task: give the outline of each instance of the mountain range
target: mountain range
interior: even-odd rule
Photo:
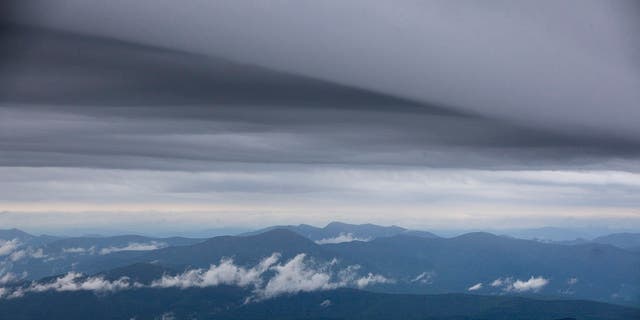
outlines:
[[[382,226],[371,224],[362,224],[358,225],[339,222],[332,222],[321,228],[305,224],[296,225],[274,226],[247,233],[239,234],[246,236],[259,234],[268,231],[276,229],[287,229],[303,236],[320,244],[347,242],[359,240],[360,241],[367,241],[382,237],[387,237],[401,235],[409,235],[427,238],[438,238],[438,236],[432,233],[426,231],[412,230],[397,226]]]
[[[204,238],[167,237],[160,238],[135,235],[78,237],[36,236],[16,229],[0,230],[0,319],[242,319],[493,319],[608,319],[640,319],[640,252],[635,251],[638,234],[616,234],[571,242],[528,240],[482,232],[473,232],[447,238],[424,231],[415,231],[396,226],[358,225],[334,222],[320,228],[308,225],[276,226],[242,234]]]

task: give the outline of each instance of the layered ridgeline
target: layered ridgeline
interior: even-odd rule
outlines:
[[[206,240],[180,237],[159,238],[147,237],[136,235],[128,235],[105,237],[57,237],[44,235],[40,236],[35,236],[16,229],[0,230],[0,276],[11,273],[25,279],[34,280],[67,272],[77,269],[86,272],[96,272],[123,265],[136,261],[134,257],[141,253],[168,247],[194,244]]]
[[[294,232],[314,241],[319,244],[325,244],[346,242],[355,241],[369,241],[377,238],[401,235],[409,235],[428,238],[437,238],[438,236],[427,231],[411,230],[396,226],[382,226],[371,224],[363,224],[357,225],[338,222],[332,222],[321,228],[305,224],[297,225],[274,226],[259,230],[242,234],[246,236],[259,234],[270,230],[279,229],[286,229]]]
[[[322,291],[343,288],[355,288],[378,292],[427,294],[468,293],[491,296],[523,296],[531,298],[586,299],[633,306],[640,304],[640,254],[606,244],[590,243],[575,245],[548,243],[497,236],[486,233],[471,233],[451,238],[417,236],[396,227],[356,226],[352,229],[346,224],[332,224],[341,226],[337,233],[316,234],[314,241],[293,230],[276,228],[253,235],[215,237],[208,239],[168,238],[151,238],[135,236],[71,238],[37,237],[13,230],[11,236],[17,238],[0,240],[0,291],[4,301],[60,292],[91,291],[110,293],[142,289],[174,289],[205,288],[227,285],[235,286],[250,293],[242,298],[256,301],[292,293]],[[320,241],[333,236],[340,237],[346,234],[346,238],[364,238],[368,240]],[[363,233],[363,229],[376,230],[377,234]],[[380,230],[398,230],[395,234]]]
[[[637,252],[640,252],[640,233],[617,233],[613,234],[602,236],[596,238],[591,241],[597,243],[608,244],[622,248]]]

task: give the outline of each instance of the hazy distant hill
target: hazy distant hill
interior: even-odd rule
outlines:
[[[212,263],[217,263],[222,258],[226,257],[233,258],[238,264],[254,264],[275,252],[280,253],[285,260],[302,252],[312,256],[324,259],[332,259],[333,255],[312,241],[293,232],[283,229],[274,229],[269,231],[251,236],[225,236],[215,237],[203,242],[191,246],[179,247],[171,247],[148,253],[144,258],[148,261],[156,261],[161,264],[180,267],[190,266],[195,267],[207,267]]]
[[[636,248],[640,248],[640,233],[615,233],[617,234],[612,234],[595,238],[591,241],[598,243],[608,244],[622,248],[629,249]]]
[[[0,239],[4,240],[8,240],[17,239],[23,241],[25,241],[35,237],[35,236],[32,235],[18,229],[12,228],[14,229],[0,229]]]
[[[640,254],[604,244],[591,243],[572,246],[497,236],[487,233],[471,233],[452,238],[429,238],[413,236],[403,232],[399,235],[379,237],[369,241],[356,241],[320,245],[296,232],[285,229],[274,229],[253,235],[216,237],[193,244],[187,243],[196,239],[173,238],[157,239],[124,236],[113,238],[113,252],[101,254],[102,248],[94,253],[78,252],[65,254],[63,258],[49,259],[56,256],[51,252],[60,252],[61,248],[85,248],[90,243],[98,245],[97,239],[67,239],[49,244],[46,248],[57,248],[44,252],[49,258],[31,258],[13,262],[8,270],[17,273],[28,270],[31,279],[60,274],[73,270],[90,274],[98,273],[142,263],[138,268],[152,262],[156,271],[186,270],[193,268],[206,268],[224,258],[232,258],[237,265],[251,266],[274,253],[281,254],[281,261],[285,261],[301,253],[320,263],[336,263],[336,269],[357,266],[359,275],[378,274],[393,281],[368,285],[368,289],[382,292],[411,293],[434,293],[467,292],[492,295],[521,295],[535,297],[553,297],[589,299],[631,305],[640,303]],[[166,241],[166,246],[152,247],[158,244],[143,241]],[[141,248],[126,248],[140,243]],[[336,228],[337,233],[346,229]]]
[[[522,290],[522,293],[539,293],[547,295],[556,295],[632,303],[638,302],[640,294],[640,255],[608,245],[590,244],[571,246],[544,243],[496,236],[488,233],[472,233],[449,239],[427,239],[404,236],[381,238],[368,242],[354,242],[323,246],[340,256],[348,256],[374,272],[380,272],[390,277],[407,281],[403,289],[422,292],[463,292],[474,284],[482,283],[482,287],[473,292],[481,294],[504,294],[509,288],[491,285],[495,280],[509,278],[526,281],[532,277],[540,277],[548,280],[548,284],[538,290]],[[424,273],[423,279],[416,279]]]
[[[11,240],[16,240],[22,243],[26,243],[34,245],[40,245],[44,244],[60,239],[59,237],[44,235],[36,236],[23,231],[18,229],[12,228],[14,229],[0,229],[0,240],[10,241]]]
[[[168,247],[189,245],[201,242],[206,239],[195,239],[178,237],[162,238],[154,238],[135,235],[128,235],[105,237],[81,237],[65,238],[45,236],[34,236],[16,229],[0,231],[0,236],[7,237],[1,239],[15,242],[15,248],[4,256],[0,256],[0,263],[4,270],[19,274],[23,274],[29,279],[36,279],[76,270],[90,273],[130,264],[135,261],[146,252]]]

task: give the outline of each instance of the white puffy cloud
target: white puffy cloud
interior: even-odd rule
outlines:
[[[341,287],[352,286],[360,288],[377,283],[388,283],[394,281],[383,276],[370,273],[362,277],[358,276],[359,266],[349,266],[336,272],[332,268],[338,263],[335,259],[328,263],[315,263],[309,260],[306,255],[302,253],[297,255],[288,261],[280,263],[280,253],[273,253],[272,255],[260,261],[256,266],[249,268],[238,266],[230,259],[224,259],[217,265],[211,265],[209,269],[193,269],[174,276],[166,275],[160,279],[152,282],[151,287],[159,288],[174,287],[182,288],[215,286],[223,284],[244,287],[253,287],[255,296],[248,299],[268,299],[279,295],[333,289]],[[274,273],[268,280],[262,278],[267,272]]]
[[[334,244],[347,242],[358,241],[369,241],[372,239],[370,238],[359,238],[354,236],[353,233],[341,233],[337,236],[332,238],[324,238],[320,240],[314,241],[318,244]]]
[[[484,286],[483,285],[482,283],[478,283],[472,286],[467,289],[469,291],[475,291],[480,289]]]
[[[152,282],[151,286],[164,288],[169,287],[189,288],[190,287],[205,287],[221,285],[220,284],[241,286],[256,285],[262,281],[261,276],[265,271],[279,260],[280,256],[277,252],[264,259],[255,267],[248,269],[234,264],[233,260],[229,259],[222,259],[219,265],[211,265],[209,269],[193,269],[174,276],[165,275],[160,279]]]
[[[304,260],[306,256],[305,254],[299,254],[283,265],[277,265],[271,268],[276,273],[268,282],[264,288],[258,290],[260,296],[268,298],[282,294],[287,293],[307,292],[319,290],[328,290],[337,288],[340,284],[332,281],[330,273],[324,270],[316,269],[306,264]]]
[[[166,247],[166,243],[152,241],[148,243],[130,243],[126,246],[122,247],[117,247],[111,246],[113,247],[102,248],[99,252],[100,255],[104,255],[109,254],[114,252],[127,251],[146,251],[155,250]]]
[[[512,285],[512,290],[519,292],[532,291],[537,292],[549,283],[549,280],[542,277],[534,277],[532,276],[529,280],[525,281],[520,280],[516,280]]]
[[[549,283],[549,280],[541,276],[536,277],[532,276],[526,281],[518,279],[514,280],[512,277],[502,278],[497,279],[492,282],[491,286],[496,287],[502,287],[503,291],[514,292],[525,292],[529,291],[538,292]]]

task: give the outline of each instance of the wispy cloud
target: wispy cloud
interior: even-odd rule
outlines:
[[[370,285],[376,284],[393,283],[394,281],[385,277],[381,275],[377,274],[368,273],[367,275],[356,280],[356,284],[358,288],[363,288]]]
[[[17,281],[26,277],[28,272],[24,272],[20,275],[10,272],[8,272],[0,276],[0,285],[3,285],[11,283]]]
[[[99,252],[100,255],[104,255],[122,251],[147,251],[160,249],[166,247],[166,243],[152,241],[148,243],[130,243],[126,246],[122,247],[118,247],[112,246],[113,247],[102,248]]]
[[[505,281],[501,278],[499,278],[495,280],[491,283],[492,288],[493,287],[499,287],[503,285]]]
[[[20,243],[17,239],[14,239],[10,240],[0,240],[0,256],[5,256],[10,254],[15,250],[17,249],[20,244]]]
[[[95,246],[93,246],[89,248],[77,247],[67,248],[63,248],[62,251],[63,253],[80,254],[86,253],[95,254],[96,249]]]
[[[47,254],[46,256],[42,248],[35,249],[31,247],[28,247],[25,249],[15,251],[10,254],[9,259],[14,262],[27,258],[42,259],[47,258]]]
[[[436,275],[437,274],[433,271],[427,271],[429,272],[424,272],[420,274],[411,280],[411,282],[418,282],[424,284],[429,284],[433,283],[433,279]]]
[[[482,283],[478,283],[472,286],[467,289],[469,291],[475,291],[480,289],[484,286],[483,285]]]
[[[320,240],[314,241],[318,244],[332,244],[348,242],[357,241],[369,241],[372,239],[370,238],[362,238],[356,237],[351,233],[341,233],[337,236],[332,238],[324,238]]]
[[[567,279],[566,283],[567,287],[563,289],[559,289],[558,292],[565,295],[573,295],[575,292],[573,287],[579,282],[579,279],[576,277],[572,277],[568,279]]]
[[[8,256],[8,261],[15,262],[23,259],[28,257],[33,258],[40,259],[48,257],[44,253],[42,248],[25,247],[18,239],[14,239],[10,240],[0,240],[0,257],[4,256]]]
[[[133,287],[139,287],[142,285],[135,283],[131,283],[127,277],[123,277],[113,281],[107,280],[100,276],[92,277],[84,277],[81,273],[71,272],[63,276],[56,278],[54,281],[42,283],[38,282],[32,282],[28,287],[19,287],[12,290],[9,288],[3,288],[7,298],[17,298],[22,297],[27,293],[53,291],[61,292],[68,291],[83,291],[106,292],[112,292],[120,290],[129,289]]]

